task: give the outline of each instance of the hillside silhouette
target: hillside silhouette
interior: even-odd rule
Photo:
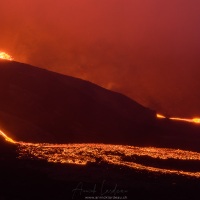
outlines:
[[[144,107],[133,100],[121,94],[106,89],[87,81],[53,72],[29,65],[16,62],[4,61],[0,61],[0,128],[16,141],[35,142],[68,143],[101,143],[122,144],[148,146],[169,147],[187,149],[200,151],[199,142],[200,126],[182,122],[177,122],[166,119],[156,119],[156,112],[150,109]]]
[[[59,143],[74,142],[104,142],[125,143],[127,139],[141,134],[144,128],[154,121],[155,112],[140,105],[124,95],[114,92],[108,90],[84,80],[63,75],[35,67],[25,64],[14,62],[0,61],[0,126],[12,137],[17,140],[36,142],[55,142]]]

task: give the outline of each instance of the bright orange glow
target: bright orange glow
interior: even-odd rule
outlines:
[[[200,118],[186,119],[188,118],[180,118],[174,117],[169,119],[172,119],[170,120],[182,121],[192,123],[200,124]]]
[[[182,150],[178,149],[162,148],[148,147],[140,147],[124,145],[98,144],[91,143],[77,144],[63,144],[31,143],[26,143],[20,142],[19,149],[19,158],[21,159],[29,157],[34,159],[35,158],[43,159],[49,161],[47,162],[62,163],[80,165],[87,165],[87,163],[94,163],[98,160],[104,161],[109,164],[128,167],[132,169],[141,170],[165,174],[173,174],[190,176],[200,178],[200,171],[198,170],[193,172],[183,171],[185,170],[168,169],[150,166],[143,164],[137,163],[135,159],[128,161],[123,159],[126,157],[139,156],[139,157],[146,156],[150,158],[154,158],[164,160],[171,159],[187,161],[193,160],[200,161],[200,153],[189,151]]]
[[[195,118],[194,117],[193,122],[198,123],[200,123],[200,118]]]
[[[181,121],[192,123],[200,124],[200,118],[196,118],[190,119],[184,118],[172,117],[168,119],[172,120]],[[158,116],[156,117],[162,119],[166,118],[166,117],[160,114],[155,115]]]
[[[166,117],[160,114],[157,114],[157,118],[166,118]]]
[[[85,165],[89,163],[94,163],[98,160],[103,161],[109,164],[120,166],[124,166],[133,169],[144,171],[154,172],[164,174],[173,174],[193,177],[200,178],[200,172],[199,170],[192,172],[186,171],[184,170],[168,169],[157,167],[150,166],[143,164],[137,163],[135,159],[128,161],[123,159],[127,157],[130,158],[136,156],[142,157],[143,156],[147,156],[150,158],[154,158],[164,160],[170,159],[190,161],[191,160],[200,161],[200,153],[196,152],[189,151],[177,149],[164,148],[148,147],[140,147],[124,145],[98,144],[87,143],[81,144],[58,144],[38,143],[34,143],[18,142],[7,136],[4,132],[0,130],[0,135],[7,141],[13,143],[18,144],[19,159],[34,158],[43,159],[49,162],[66,164]],[[191,120],[199,124],[199,118],[195,118]],[[182,120],[184,121],[188,119],[171,118],[177,120]]]
[[[190,122],[194,122],[193,121],[192,119],[181,118],[175,117],[173,117],[169,119],[173,120],[178,121]]]
[[[124,157],[139,156],[147,156],[151,158],[158,158],[162,160],[166,160],[172,158],[178,160],[191,160],[200,161],[200,153],[189,151],[182,150],[178,149],[158,148],[152,147],[140,147],[124,145],[95,144],[88,143],[82,144],[57,144],[39,143],[35,143],[17,142],[7,136],[4,132],[0,130],[0,135],[3,136],[5,140],[9,142],[18,144],[19,155],[19,159],[27,158],[27,156],[31,158],[37,158],[46,160],[49,162],[68,164],[83,165],[87,165],[87,163],[94,163],[98,160],[101,160],[110,164],[128,167],[134,169],[166,174],[173,174],[190,176],[200,178],[200,171],[191,172],[179,170],[159,168],[145,165],[135,162],[135,160],[128,161],[124,160]]]
[[[11,56],[4,52],[0,52],[0,59],[8,60],[12,61],[13,59]]]
[[[14,143],[18,143],[15,141],[11,138],[7,136],[4,132],[0,130],[0,135],[3,136],[4,139],[9,142]]]

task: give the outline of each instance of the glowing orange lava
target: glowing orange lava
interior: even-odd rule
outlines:
[[[13,59],[11,56],[4,52],[0,52],[0,59],[7,60],[8,60],[12,61]]]
[[[155,115],[158,117],[156,118],[166,118],[166,117],[160,114]]]
[[[7,136],[4,132],[0,130],[0,135],[3,136],[4,139],[9,142],[14,143],[18,143],[15,141],[11,138]]]
[[[193,120],[192,118],[193,122],[198,123],[200,123],[200,118],[193,118]]]
[[[200,124],[200,118],[186,119],[188,118],[180,118],[174,117],[169,119],[172,119],[170,120],[183,121],[193,123]]]
[[[172,117],[168,119],[171,119],[169,120],[182,121],[192,123],[200,124],[200,118],[195,118],[191,119],[185,118]],[[160,114],[155,115],[157,116],[157,118],[163,119],[168,118]]]
[[[137,156],[141,157],[146,156],[150,158],[154,158],[162,160],[166,160],[171,159],[186,161],[200,161],[200,153],[189,151],[177,149],[164,148],[148,147],[140,147],[124,145],[98,144],[91,143],[77,144],[57,144],[37,143],[33,144],[29,143],[20,143],[19,148],[19,159],[27,158],[28,157],[33,159],[37,158],[49,161],[48,162],[68,164],[82,165],[86,165],[89,163],[94,163],[98,160],[104,161],[104,162],[122,167],[122,166],[137,170],[153,172],[165,174],[174,174],[193,177],[200,178],[200,171],[198,170],[193,172],[182,170],[160,168],[159,166],[155,167],[147,164],[143,164],[137,163],[137,161],[133,159],[128,161],[124,158],[128,157]]]
[[[154,158],[164,160],[172,159],[179,160],[188,161],[192,160],[196,161],[200,161],[200,153],[189,151],[182,150],[178,149],[162,148],[150,147],[140,147],[124,145],[98,144],[87,143],[81,144],[59,144],[37,143],[33,143],[19,142],[15,141],[9,137],[2,131],[0,129],[0,136],[3,136],[5,140],[9,142],[18,144],[19,159],[27,158],[27,157],[47,160],[49,162],[68,164],[83,165],[87,165],[87,163],[94,163],[98,160],[101,160],[109,164],[120,166],[128,167],[132,169],[159,173],[166,174],[174,174],[193,177],[200,178],[200,172],[199,170],[192,172],[185,171],[181,170],[160,168],[137,163],[135,159],[128,161],[123,158],[134,156],[138,156],[140,157],[147,156],[150,158]],[[195,121],[199,122],[198,118],[195,118]]]

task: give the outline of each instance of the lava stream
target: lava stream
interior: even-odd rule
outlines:
[[[191,123],[200,124],[200,118],[191,118],[193,119],[184,118],[172,117],[167,119],[178,121],[182,121]],[[168,118],[163,115],[159,114],[155,115],[157,116],[157,118],[162,119],[166,119]]]
[[[7,136],[4,132],[0,130],[0,135],[4,137],[3,138],[7,141],[11,143],[16,143],[14,144],[19,143],[17,142],[11,138]]]
[[[28,157],[34,159],[40,159],[45,160],[48,162],[60,163],[82,165],[87,165],[87,163],[94,163],[98,160],[101,160],[110,164],[127,167],[138,170],[145,171],[160,173],[165,174],[173,174],[193,177],[200,178],[200,171],[195,171],[193,172],[173,169],[167,169],[158,167],[148,166],[148,164],[142,164],[138,163],[133,160],[129,162],[123,159],[127,157],[137,156],[141,157],[146,156],[150,158],[158,159],[163,160],[173,159],[177,160],[188,161],[187,162],[192,160],[198,162],[200,161],[200,153],[189,151],[182,150],[178,149],[162,148],[150,147],[140,147],[124,145],[100,144],[93,144],[89,143],[79,144],[58,144],[38,143],[34,143],[18,142],[12,139],[0,130],[0,135],[7,141],[13,143],[18,144],[19,159],[23,159]]]

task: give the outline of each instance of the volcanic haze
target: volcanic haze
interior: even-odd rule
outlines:
[[[200,83],[200,59],[199,55],[200,49],[200,27],[199,29],[200,14],[199,10],[200,4],[200,0],[170,0],[166,1],[154,0],[75,0],[71,1],[63,0],[32,0],[28,1],[24,0],[8,0],[1,2],[0,10],[0,50],[7,52],[13,56],[17,61],[23,62],[49,69],[60,73],[82,78],[98,84],[105,87],[125,94],[146,106],[168,115],[188,117],[194,117],[200,115],[200,95],[199,91]]]

